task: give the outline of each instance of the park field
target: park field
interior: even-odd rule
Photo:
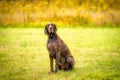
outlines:
[[[63,28],[59,27],[57,32],[58,34],[62,39],[68,46],[75,60],[75,66],[73,70],[69,71],[58,71],[58,73],[54,74],[48,74],[50,68],[49,65],[49,58],[47,48],[46,50],[47,35],[44,34],[44,28],[0,28],[0,80],[119,80],[120,78],[120,28],[81,28],[77,27],[73,28],[72,27],[68,28]]]

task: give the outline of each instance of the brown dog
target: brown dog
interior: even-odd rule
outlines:
[[[59,69],[62,70],[60,69],[64,70],[68,70],[73,69],[75,61],[74,63],[74,59],[73,56],[72,56],[70,51],[66,45],[60,38],[57,34],[56,31],[57,31],[56,26],[55,24],[51,23],[50,23],[45,26],[45,30],[44,31],[46,35],[47,33],[48,39],[46,46],[49,52],[50,62],[50,73],[55,72],[57,72]],[[55,64],[56,62],[55,66],[55,70],[53,70],[53,59],[55,59]]]

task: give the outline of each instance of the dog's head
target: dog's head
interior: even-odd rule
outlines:
[[[51,23],[50,23],[46,25],[44,31],[44,33],[48,35],[52,33],[56,33],[57,29],[55,24]]]

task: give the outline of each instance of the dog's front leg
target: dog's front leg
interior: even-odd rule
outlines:
[[[50,72],[48,73],[52,73],[53,71],[53,59],[49,54],[50,62]]]
[[[60,54],[59,51],[56,55],[56,61],[55,59],[56,64],[55,67],[55,71],[56,73],[59,69],[59,62]]]

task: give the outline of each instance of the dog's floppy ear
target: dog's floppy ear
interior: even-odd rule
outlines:
[[[57,30],[55,23],[54,25],[53,23],[54,28],[54,32],[58,31]]]
[[[48,34],[47,26],[49,25],[46,25],[44,31],[45,34]]]

